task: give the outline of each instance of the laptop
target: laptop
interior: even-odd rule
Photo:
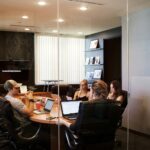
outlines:
[[[70,119],[76,119],[78,114],[80,102],[82,101],[79,100],[75,100],[77,101],[61,101],[62,116],[65,118]]]
[[[51,99],[47,99],[46,103],[43,110],[34,110],[33,113],[37,114],[41,114],[50,113],[50,112],[52,109],[54,102],[55,101]]]

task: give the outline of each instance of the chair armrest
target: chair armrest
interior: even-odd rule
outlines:
[[[79,144],[78,141],[78,136],[71,131],[70,129],[66,129],[65,132],[65,137],[68,145],[71,150],[76,150]]]
[[[39,134],[41,128],[41,124],[40,124],[36,132],[30,137],[26,137],[22,135],[23,133],[23,131],[22,131],[18,133],[18,137],[22,140],[28,141],[32,141],[38,138],[38,134]]]

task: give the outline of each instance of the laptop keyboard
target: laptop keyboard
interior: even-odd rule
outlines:
[[[77,117],[77,115],[69,115],[64,117],[68,118],[67,119],[75,120]]]

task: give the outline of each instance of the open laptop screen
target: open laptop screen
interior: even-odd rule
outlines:
[[[81,101],[62,101],[61,103],[62,113],[63,115],[76,114],[77,114],[79,110],[79,106]]]

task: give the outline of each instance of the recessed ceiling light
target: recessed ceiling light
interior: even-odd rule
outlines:
[[[46,2],[44,1],[40,1],[39,0],[38,5],[42,6],[46,5]]]
[[[55,30],[52,30],[53,33],[57,33],[59,31]]]
[[[59,17],[58,22],[64,22],[64,19],[60,18]]]
[[[80,9],[82,11],[86,11],[87,9],[87,7],[85,6],[81,6]]]
[[[31,30],[28,28],[23,29],[26,31],[27,31]]]
[[[24,19],[28,19],[29,17],[25,15],[21,17]]]
[[[79,35],[83,35],[83,32],[78,32]]]

